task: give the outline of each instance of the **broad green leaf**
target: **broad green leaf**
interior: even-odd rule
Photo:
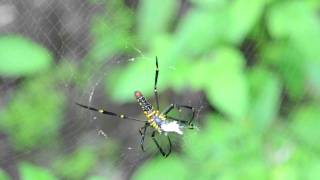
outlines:
[[[233,49],[221,48],[216,51],[211,63],[210,68],[210,72],[202,72],[207,73],[207,77],[212,77],[207,79],[207,83],[205,91],[208,97],[210,103],[215,106],[219,110],[225,114],[230,118],[234,120],[238,120],[245,117],[248,111],[249,99],[249,89],[247,79],[244,73],[244,60],[240,53]]]
[[[287,39],[297,47],[303,55],[303,60],[313,61],[320,62],[320,53],[318,49],[320,45],[320,36],[318,36],[320,33],[320,24],[318,20],[317,8],[314,8],[314,4],[309,1],[283,1],[283,2],[275,4],[271,9],[267,17],[268,27],[272,36],[278,39]]]
[[[175,39],[172,49],[173,52],[179,53],[183,52],[186,56],[202,54],[208,52],[218,44],[226,41],[235,44],[240,44],[258,21],[262,14],[265,3],[264,0],[249,1],[247,0],[237,0],[230,2],[230,4],[222,2],[218,7],[192,8],[177,27]]]
[[[138,13],[137,17],[138,23],[138,30],[139,38],[143,44],[148,45],[152,44],[157,36],[164,34],[168,32],[172,22],[175,18],[178,11],[178,6],[179,1],[165,0],[155,0],[151,1],[147,0],[141,0],[139,3]]]
[[[296,48],[293,44],[285,43],[271,43],[267,45],[269,46],[264,47],[261,54],[262,54],[263,63],[270,65],[277,68],[276,73],[280,73],[280,78],[282,78],[284,82],[285,90],[286,88],[289,95],[289,99],[296,100],[300,98],[304,95],[305,91],[306,69],[307,63],[305,59],[301,53],[299,49]]]
[[[110,59],[115,54],[120,52],[132,50],[131,44],[133,43],[133,36],[130,35],[130,28],[132,28],[133,20],[133,16],[132,12],[122,1],[114,0],[106,1],[104,12],[106,13],[98,14],[92,17],[92,22],[91,26],[90,33],[93,37],[94,42],[88,53],[86,60],[89,60],[91,64],[93,60],[94,61],[104,61]]]
[[[206,122],[200,130],[199,132],[193,131],[186,133],[184,137],[184,143],[183,147],[184,153],[190,160],[190,166],[195,163],[199,163],[199,165],[193,168],[202,176],[198,179],[209,179],[216,176],[222,179],[230,177],[243,177],[243,179],[250,177],[265,177],[267,168],[263,162],[261,136],[257,136],[251,129],[244,126],[239,123],[227,121],[218,115],[214,114],[208,117]],[[190,173],[190,177],[199,177],[196,175]],[[255,164],[255,169],[249,167],[253,164]]]
[[[168,66],[166,72],[165,70],[166,76],[165,74],[166,81],[163,81],[162,83],[171,85],[169,87],[178,93],[176,94],[180,94],[186,91],[186,89],[190,89],[191,86],[192,88],[192,83],[197,80],[201,81],[198,76],[195,76],[195,74],[193,74],[195,66],[200,62],[202,62],[195,58],[194,59],[180,58],[173,64]]]
[[[3,180],[9,180],[9,176],[6,174],[4,170],[0,169],[0,179]]]
[[[206,59],[202,59],[192,65],[191,71],[189,74],[188,81],[191,85],[191,87],[197,90],[200,90],[206,87],[207,84],[210,83],[208,80],[211,75],[212,72],[211,67],[213,65],[211,65],[213,61],[207,61]]]
[[[314,179],[312,178],[319,179],[320,177],[320,166],[319,161],[320,161],[319,157],[315,159],[314,159],[312,163],[310,163],[308,168],[305,174],[305,178],[308,179]]]
[[[311,89],[317,90],[320,85],[316,78],[320,71],[320,51],[317,49],[320,45],[320,25],[318,18],[317,9],[314,4],[309,1],[285,1],[274,5],[273,5],[267,17],[268,27],[272,36],[276,39],[282,40],[286,40],[290,46],[285,52],[286,56],[290,55],[291,58],[286,59],[283,57],[278,57],[284,59],[281,62],[287,61],[287,64],[295,64],[294,67],[290,66],[285,66],[285,64],[279,64],[280,67],[287,68],[287,72],[291,72],[292,76],[287,76],[292,80],[287,81],[289,86],[289,93],[290,97],[295,99],[302,96],[302,91],[307,81],[310,82]],[[293,67],[293,70],[288,69]],[[296,73],[297,69],[300,72]]]
[[[154,78],[155,70],[155,60],[153,64],[151,61],[144,60],[138,59],[134,62],[128,64],[125,70],[121,70],[117,72],[118,77],[111,76],[113,77],[107,79],[107,83],[105,84],[106,88],[111,94],[111,96],[114,100],[122,102],[127,101],[134,101],[134,92],[137,90],[142,91],[143,95],[150,96],[153,91]],[[160,78],[162,76],[160,72]],[[160,66],[161,68],[161,61]]]
[[[292,121],[291,128],[294,133],[295,137],[298,141],[311,147],[320,148],[318,141],[318,137],[320,136],[320,131],[317,129],[320,125],[320,120],[319,122],[320,116],[319,109],[320,107],[317,105],[309,105],[307,106],[303,106],[298,108],[293,112],[291,114],[290,118]]]
[[[260,130],[268,128],[271,123],[277,116],[279,110],[280,102],[281,88],[281,84],[279,80],[275,75],[263,68],[256,67],[251,73],[250,71],[249,77],[251,88],[251,100],[250,111],[251,117],[254,122]]]
[[[6,107],[0,113],[0,129],[8,134],[10,139],[17,150],[21,150],[32,149],[41,146],[52,144],[58,134],[64,109],[64,95],[54,87],[54,82],[51,78],[44,74],[38,77],[30,79],[23,84],[21,86],[14,94],[11,98],[12,98]]]
[[[286,37],[292,38],[294,41],[303,37],[310,37],[314,33],[320,30],[319,24],[316,20],[316,8],[314,8],[310,2],[306,1],[282,1],[284,2],[275,3],[270,10],[267,17],[267,21],[268,25],[271,35],[275,37],[275,38]],[[296,21],[287,21],[293,19]],[[307,32],[312,33],[312,34],[307,34]],[[313,37],[316,38],[318,37]]]
[[[191,3],[202,8],[207,8],[205,9],[211,8],[209,9],[216,10],[214,9],[219,8],[225,6],[228,2],[228,0],[189,0]]]
[[[137,170],[133,176],[133,180],[148,180],[151,178],[155,180],[164,180],[162,179],[171,180],[180,180],[188,179],[188,172],[191,171],[187,169],[190,168],[181,159],[176,157],[172,154],[171,156],[165,159],[162,158],[164,157],[159,157],[152,160],[144,164]]]
[[[261,157],[258,157],[253,155],[253,156],[250,157],[250,156],[245,157],[238,162],[238,164],[236,164],[234,168],[230,169],[230,170],[234,176],[233,179],[255,179],[266,180],[271,178],[268,178],[269,167],[268,166]],[[225,172],[221,179],[228,179],[229,175],[229,173],[227,172]]]
[[[90,148],[81,148],[66,157],[63,157],[57,160],[53,165],[57,174],[66,179],[83,179],[90,170],[92,168],[93,168],[95,163],[97,159],[97,154]]]
[[[255,1],[247,0],[236,0],[231,2],[230,3],[229,16],[227,20],[228,21],[229,19],[228,27],[225,27],[226,33],[227,39],[236,44],[240,44],[258,21],[261,18],[266,2],[265,0],[253,0]]]
[[[36,166],[32,164],[24,162],[19,164],[20,176],[22,180],[35,180],[33,179],[42,180],[55,180],[58,179],[51,174],[48,170],[41,167]]]
[[[311,62],[306,65],[307,67],[308,84],[308,90],[311,92],[312,96],[320,98],[320,66],[320,62]]]
[[[113,99],[119,102],[130,101],[134,101],[134,95],[133,93],[137,90],[141,91],[146,97],[153,95],[153,90],[155,79],[155,57],[145,59],[147,58],[136,58],[135,62],[130,62],[124,71],[123,68],[117,70],[117,78],[113,75],[107,78],[106,89],[110,91]],[[171,62],[167,59],[158,57],[159,61],[159,67],[158,88],[160,92],[170,85],[170,74],[175,72],[171,69],[172,65],[170,64],[175,64],[175,62]]]
[[[299,144],[303,146],[298,146],[298,147],[294,152],[291,159],[290,163],[295,169],[300,179],[311,179],[319,177],[320,174],[319,169],[320,168],[319,164],[320,158],[317,154],[317,149],[314,148],[309,146],[303,142],[298,142]]]
[[[185,17],[181,21],[178,25],[174,38],[173,45],[171,50],[173,54],[181,54],[181,53],[185,56],[189,56],[202,54],[210,51],[220,41],[224,39],[225,35],[225,30],[224,28],[228,26],[227,21],[225,21],[225,17],[228,16],[226,9],[219,9],[214,11],[210,10],[200,9],[191,9]]]
[[[290,180],[296,180],[300,179],[298,177],[299,170],[298,172],[294,167],[289,165],[290,164],[286,164],[281,166],[275,167],[272,170],[271,176],[274,177],[271,179],[279,180],[283,179]]]
[[[52,63],[52,58],[51,54],[48,50],[32,41],[21,36],[8,35],[10,36],[4,36],[0,37],[0,75],[5,76],[21,76],[28,75],[48,69]]]
[[[103,176],[91,176],[86,179],[88,180],[104,180],[107,178]]]
[[[239,129],[235,129],[232,124],[228,122],[224,122],[224,119],[217,115],[208,116],[206,125],[198,131],[197,130],[186,133],[184,140],[184,150],[188,156],[192,159],[199,161],[209,161],[214,159],[214,164],[219,165],[225,164],[232,158],[233,154],[232,151],[225,145],[234,137],[239,137],[241,133],[240,133]]]

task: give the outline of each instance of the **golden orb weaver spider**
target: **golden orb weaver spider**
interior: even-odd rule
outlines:
[[[156,56],[156,66],[154,88],[154,92],[156,105],[156,109],[147,101],[140,91],[135,91],[134,95],[136,99],[143,111],[145,116],[146,116],[147,120],[142,120],[131,117],[124,114],[120,114],[108,111],[103,109],[99,109],[77,103],[76,104],[84,108],[104,114],[117,117],[122,119],[135,120],[133,121],[145,122],[144,126],[139,129],[139,132],[141,136],[140,145],[143,152],[144,150],[144,141],[147,128],[149,127],[153,128],[153,133],[152,131],[151,137],[162,156],[166,157],[170,156],[172,145],[170,138],[168,134],[170,132],[174,132],[181,135],[183,135],[182,128],[186,128],[193,129],[194,127],[192,122],[193,122],[195,116],[196,110],[195,108],[187,105],[171,104],[167,107],[161,112],[159,110],[159,101],[157,87],[158,77],[159,73],[158,60]],[[184,120],[168,116],[168,113],[175,108],[179,110],[182,108],[188,109],[192,111],[192,117],[188,120]],[[168,140],[169,148],[168,152],[165,152],[158,142],[155,137],[156,133],[160,134],[164,133]]]

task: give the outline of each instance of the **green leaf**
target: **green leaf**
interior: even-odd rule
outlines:
[[[122,68],[116,72],[116,76],[113,75],[108,78],[106,84],[105,83],[106,89],[110,92],[113,99],[118,102],[133,101],[134,99],[134,95],[133,93],[137,90],[141,91],[146,97],[151,96],[153,92],[155,73],[155,57],[150,59],[142,58],[136,58],[135,62],[130,62],[126,68],[126,70],[122,70]],[[175,72],[171,68],[170,64],[174,64],[174,62],[170,62],[165,58],[159,58],[159,71],[158,88],[160,92],[170,85],[170,73]]]
[[[0,179],[3,180],[9,180],[9,176],[6,174],[4,170],[0,169]]]
[[[274,177],[270,179],[282,179],[295,180],[300,179],[296,177],[298,177],[299,170],[298,172],[293,166],[287,164],[273,168],[272,173],[272,177]]]
[[[266,180],[271,178],[268,178],[268,176],[269,168],[262,158],[261,157],[255,156],[252,157],[248,156],[248,157],[241,159],[241,160],[236,168],[231,169],[231,170],[235,176],[234,175],[233,179],[255,179]],[[229,173],[227,172],[220,178],[223,179],[228,179],[229,175]]]
[[[308,85],[308,89],[314,97],[318,97],[320,99],[320,66],[320,62],[312,62],[307,64],[307,69]]]
[[[227,13],[228,11],[224,8],[213,11],[212,10],[198,9],[191,9],[188,14],[184,17],[178,25],[176,30],[172,47],[171,52],[176,55],[183,53],[185,57],[202,54],[211,50],[220,41],[226,37],[225,32],[225,28],[229,25],[225,18],[228,14]]]
[[[282,1],[284,2],[274,3],[274,4],[267,15],[267,20],[268,25],[271,35],[276,38],[285,37],[294,38],[292,39],[302,38],[298,36],[308,36],[305,31],[313,31],[318,29],[319,25],[315,22],[316,14],[314,14],[316,9],[312,7],[311,3],[306,1]],[[288,21],[293,19],[296,21]]]
[[[103,176],[91,176],[86,179],[88,180],[104,180],[107,178]]]
[[[184,93],[187,87],[188,90],[191,86],[192,88],[193,83],[197,83],[194,81],[201,81],[200,79],[200,75],[195,78],[194,74],[191,73],[195,72],[192,70],[197,66],[200,61],[195,60],[197,59],[190,60],[192,59],[181,59],[176,62],[174,66],[167,67],[171,70],[164,73],[166,73],[165,77],[167,82],[163,82],[164,84],[169,83],[171,89],[175,91],[179,94]]]
[[[314,4],[309,1],[282,1],[284,2],[278,3],[271,8],[270,12],[267,17],[268,27],[272,36],[277,39],[289,39],[303,54],[303,60],[314,61],[319,62],[320,60],[319,58],[314,58],[320,56],[320,53],[318,49],[320,45],[320,36],[318,36],[320,33],[320,24],[318,20],[317,8],[314,7]],[[294,21],[291,20],[294,19]]]
[[[171,27],[171,23],[175,18],[178,9],[178,2],[180,1],[164,0],[155,0],[151,1],[147,0],[141,0],[139,3],[138,13],[137,17],[138,21],[138,29],[139,39],[144,43],[142,44],[148,45],[153,43],[155,38],[160,35],[168,32],[170,27]]]
[[[262,54],[263,63],[270,66],[277,68],[278,72],[283,80],[286,89],[290,99],[295,100],[302,98],[305,92],[306,68],[307,64],[306,60],[301,53],[299,49],[292,44],[288,43],[271,43],[264,47],[261,54]]]
[[[257,67],[251,71],[249,75],[249,78],[251,86],[251,96],[252,98],[250,107],[250,111],[251,117],[254,122],[260,130],[268,128],[271,123],[277,116],[279,110],[280,104],[281,84],[278,78],[272,73],[268,71],[262,67]]]
[[[46,75],[42,74],[41,76],[27,80],[14,94],[14,95],[4,110],[0,112],[0,129],[9,135],[9,137],[17,150],[21,150],[32,149],[40,146],[52,144],[58,134],[64,109],[64,95],[54,87],[54,81]]]
[[[189,170],[186,166],[185,162],[178,158],[173,155],[166,159],[163,159],[163,157],[159,157],[150,161],[149,161],[137,170],[133,176],[133,180],[148,180],[151,178],[155,180],[164,180],[162,179],[171,180],[180,180],[188,179],[188,174]]]
[[[238,120],[245,117],[248,111],[249,99],[248,91],[249,91],[248,83],[245,75],[243,71],[244,69],[244,59],[241,54],[237,51],[233,49],[221,48],[215,52],[215,56],[212,61],[210,65],[210,72],[202,72],[207,74],[207,77],[211,77],[211,80],[207,79],[207,83],[205,91],[208,97],[210,103],[215,106],[219,110],[227,115],[234,120]]]
[[[43,47],[23,37],[19,36],[15,36],[11,35],[12,36],[4,36],[0,37],[0,75],[7,76],[20,76],[29,75],[41,71],[48,69],[52,63],[52,57],[50,53]]]
[[[301,179],[312,179],[319,176],[320,175],[319,170],[320,166],[319,165],[320,158],[319,157],[316,153],[317,153],[316,149],[312,148],[303,142],[298,142],[298,146],[299,144],[301,145],[296,147],[292,153],[291,158],[288,162],[287,164],[294,168],[295,171],[297,175],[295,176],[300,178]]]
[[[108,90],[110,90],[111,96],[115,101],[123,102],[128,101],[134,101],[134,95],[133,93],[137,90],[141,91],[143,94],[147,96],[151,95],[152,89],[154,82],[154,75],[155,71],[152,67],[156,66],[149,61],[137,60],[133,63],[128,63],[129,67],[124,71],[118,71],[118,77],[113,77],[107,79],[106,88]]]
[[[319,122],[320,116],[319,109],[320,107],[317,105],[309,105],[307,106],[303,106],[298,108],[293,112],[290,114],[290,118],[292,121],[291,128],[294,133],[296,138],[303,143],[305,143],[311,147],[313,147],[320,148],[318,137],[320,136],[320,132],[317,127],[320,127],[320,120]]]
[[[194,8],[190,9],[187,15],[180,22],[177,27],[175,38],[172,48],[172,52],[179,54],[183,53],[186,56],[203,54],[211,50],[221,42],[229,42],[233,44],[240,44],[258,21],[262,14],[265,4],[264,0],[249,1],[247,0],[237,0],[235,1],[230,1],[230,4],[223,2],[218,6],[214,8],[210,6],[199,8]],[[217,2],[210,2],[210,3],[214,4]]]
[[[199,60],[198,62],[193,64],[191,70],[190,74],[189,72],[188,82],[190,82],[192,88],[193,88],[196,90],[200,90],[206,87],[207,84],[209,84],[208,80],[209,78],[207,77],[211,76],[212,70],[212,62],[214,61]],[[195,76],[196,74],[196,78]]]
[[[267,167],[263,160],[262,149],[261,136],[258,135],[250,128],[241,123],[228,121],[220,116],[215,114],[211,114],[213,115],[208,117],[205,125],[201,128],[199,132],[193,131],[186,133],[184,137],[184,144],[183,149],[185,154],[190,166],[193,167],[197,174],[190,173],[190,176],[201,177],[200,179],[209,179],[213,177],[220,177],[217,179],[225,179],[239,177],[244,177],[241,179],[252,179],[248,177],[265,177],[267,173]],[[192,165],[196,163],[200,163],[195,167]]]
[[[111,1],[106,1],[104,13],[96,15],[92,17],[92,22],[91,26],[90,33],[93,37],[94,41],[93,45],[88,53],[87,58],[90,62],[88,63],[92,63],[92,61],[104,61],[110,59],[114,54],[125,51],[128,51],[128,45],[130,46],[133,42],[133,38],[130,34],[130,28],[132,28],[133,20],[133,15],[131,10],[127,7],[126,7],[122,1],[114,0],[109,0]],[[109,15],[112,14],[112,16]]]
[[[289,49],[287,54],[291,54],[291,57],[294,57],[296,65],[293,70],[302,69],[302,71],[297,73],[291,73],[295,76],[288,76],[292,79],[289,86],[293,87],[289,93],[290,97],[296,99],[302,95],[301,90],[304,86],[306,82],[310,82],[311,89],[315,89],[313,93],[317,92],[320,86],[320,84],[316,77],[318,77],[320,69],[320,52],[318,48],[320,45],[320,24],[318,20],[318,6],[314,3],[310,1],[283,1],[283,2],[275,4],[270,10],[267,17],[268,26],[270,33],[273,38],[281,40],[286,39],[291,49]],[[282,59],[292,64],[292,59]],[[296,82],[296,87],[292,86],[294,82]],[[292,66],[282,66],[283,67],[289,68]],[[299,56],[296,56],[298,52]]]
[[[228,0],[189,0],[191,3],[195,5],[200,7],[201,8],[209,8],[214,10],[216,8],[222,7],[226,5],[228,2]]]
[[[305,175],[306,178],[304,179],[314,179],[312,178],[319,179],[320,177],[320,166],[319,162],[320,160],[319,158],[315,158],[317,159],[314,159],[312,163],[309,164],[309,167],[308,167],[306,172]]]
[[[43,168],[39,167],[36,166],[29,163],[20,163],[19,165],[20,175],[21,179],[24,180],[32,180],[36,179],[39,180],[55,180],[58,178],[56,178],[47,170]]]
[[[199,132],[195,131],[197,130],[186,133],[184,137],[184,150],[187,155],[192,159],[199,161],[199,162],[204,161],[208,162],[214,159],[214,164],[219,165],[223,164],[231,159],[232,153],[229,149],[225,146],[230,139],[231,141],[235,137],[240,136],[240,131],[234,128],[230,122],[226,122],[226,120],[217,115],[213,115],[208,117],[205,125]]]
[[[229,20],[228,26],[228,27],[225,28],[226,32],[225,33],[229,40],[230,41],[236,44],[240,44],[258,21],[261,18],[266,2],[265,0],[253,0],[255,1],[247,0],[236,0],[231,2],[230,1],[230,6],[229,13],[230,17],[228,18],[227,16],[227,20]]]
[[[80,148],[75,152],[65,157],[63,157],[57,160],[54,164],[55,171],[61,176],[65,178],[66,179],[83,179],[89,171],[94,165],[97,159],[97,154],[90,148]]]

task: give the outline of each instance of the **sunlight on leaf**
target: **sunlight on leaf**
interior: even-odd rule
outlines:
[[[291,127],[297,138],[297,139],[302,141],[308,145],[314,147],[320,148],[318,141],[318,137],[320,136],[320,131],[318,131],[318,127],[320,126],[320,115],[318,112],[320,107],[316,105],[308,105],[310,106],[306,106],[298,107],[293,113],[292,111],[291,117],[293,122],[291,125]]]
[[[227,35],[229,40],[234,43],[237,44],[241,43],[245,38],[246,36],[251,30],[261,17],[263,13],[263,12],[266,2],[265,0],[257,0],[253,1],[247,0],[234,0],[236,1],[232,1],[230,9],[229,25],[227,29]]]
[[[179,24],[175,33],[172,51],[178,54],[183,52],[185,56],[197,55],[198,54],[208,52],[221,40],[226,36],[224,27],[227,27],[228,25],[224,18],[227,12],[225,9],[213,11],[209,10],[205,11],[203,10],[194,9],[189,12]]]
[[[0,74],[4,76],[22,76],[32,74],[38,72],[43,71],[49,68],[53,60],[50,52],[46,49],[38,44],[27,39],[21,36],[16,36],[10,35],[12,36],[4,36],[0,37]]]
[[[280,102],[281,87],[279,79],[275,75],[268,71],[264,68],[258,68],[257,68],[250,72],[249,76],[251,87],[251,93],[252,101],[250,107],[251,117],[255,122],[257,126],[260,130],[270,127],[272,121],[274,121],[277,116],[280,106]]]
[[[305,92],[304,86],[306,79],[306,64],[307,64],[306,60],[301,53],[301,51],[291,44],[282,42],[280,43],[272,43],[270,44],[262,50],[262,62],[273,67],[276,67],[280,76],[284,82],[284,85],[288,92],[289,98],[293,100],[297,100],[303,96]]]
[[[5,173],[5,170],[4,172],[1,168],[0,171],[0,179],[3,180],[9,180],[9,176]]]
[[[47,170],[41,167],[38,167],[29,163],[20,163],[19,167],[21,175],[22,180],[35,180],[33,179],[42,180],[55,180],[58,178],[56,178]]]
[[[7,107],[0,112],[1,121],[0,122],[0,127],[2,131],[7,132],[16,149],[21,150],[32,149],[39,146],[53,144],[58,134],[64,108],[64,95],[59,91],[53,87],[53,80],[49,77],[45,75],[26,81],[15,93]]]
[[[138,14],[137,17],[140,21],[138,21],[138,32],[139,38],[142,42],[143,44],[147,45],[154,42],[154,38],[168,32],[171,24],[172,23],[177,12],[178,5],[178,1],[166,0],[155,0],[151,1],[147,0],[142,0],[139,4]]]
[[[148,58],[144,58],[140,57],[133,62],[128,63],[125,71],[123,71],[123,67],[119,68],[115,67],[116,71],[116,76],[112,75],[111,78],[107,78],[105,86],[106,90],[110,91],[113,99],[119,102],[131,101],[135,100],[133,93],[137,90],[141,91],[146,97],[150,97],[153,93],[154,82],[155,74],[155,57]],[[175,71],[170,68],[171,64],[175,64],[175,63],[165,58],[159,58],[159,71],[158,88],[159,92],[163,91],[170,85],[171,78],[170,73],[175,73]],[[112,84],[110,80],[114,80]]]
[[[240,53],[234,49],[222,48],[215,52],[215,56],[213,57],[211,65],[210,73],[211,81],[207,80],[206,92],[210,102],[220,110],[231,118],[231,119],[238,120],[242,118],[247,114],[249,102],[249,94],[248,83],[245,75],[243,71],[244,67],[244,60]]]
[[[98,155],[90,148],[81,148],[66,157],[62,157],[55,162],[54,164],[54,168],[57,173],[61,176],[67,179],[83,179],[88,172],[94,165],[97,159],[96,155]]]
[[[171,157],[163,160],[163,157],[159,157],[152,160],[143,165],[134,175],[133,179],[138,180],[149,180],[152,176],[152,179],[157,180],[164,180],[162,179],[171,180],[182,180],[187,179],[188,170],[183,161],[182,161],[173,155],[169,156]]]

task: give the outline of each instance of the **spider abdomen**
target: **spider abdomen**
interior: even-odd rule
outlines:
[[[160,127],[155,121],[151,121],[149,122],[151,127],[158,131],[160,134],[162,132]]]
[[[151,127],[155,129],[160,133],[162,132],[162,128],[161,128],[163,123],[165,122],[165,118],[162,116],[161,116],[159,111],[157,111],[153,110],[155,111],[150,112],[152,113],[146,114],[146,116]]]
[[[137,101],[144,112],[149,113],[153,110],[153,108],[151,104],[147,101],[140,91],[135,91],[135,93],[134,94],[137,100]]]

